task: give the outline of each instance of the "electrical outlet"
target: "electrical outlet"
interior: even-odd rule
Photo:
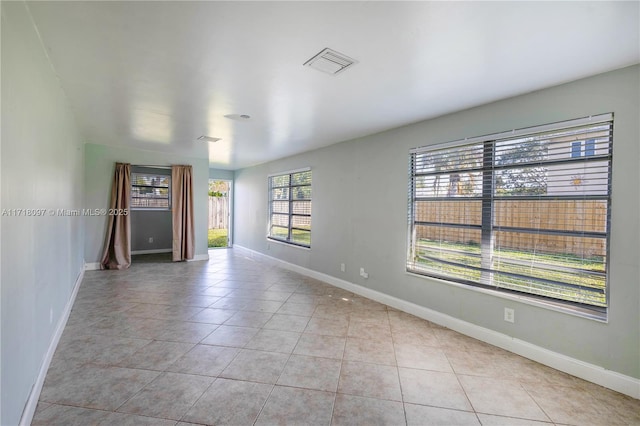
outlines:
[[[369,274],[366,272],[365,271],[363,267],[361,267],[360,270],[360,276],[366,279],[367,277],[368,279]]]
[[[512,323],[516,322],[515,321],[515,313],[514,309],[508,308],[504,308],[504,321]]]
[[[342,263],[341,262],[340,267],[341,272],[345,272],[346,271],[346,267],[345,263]]]
[[[153,243],[153,237],[149,237],[148,240],[149,243]]]

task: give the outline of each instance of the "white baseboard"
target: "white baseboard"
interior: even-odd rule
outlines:
[[[92,262],[90,263],[85,263],[84,268],[85,272],[86,271],[100,270],[100,262]]]
[[[76,297],[84,276],[84,270],[81,270],[74,284],[73,290],[58,322],[47,351],[43,359],[39,372],[24,409],[22,415],[19,426],[29,426],[32,422],[48,369],[69,317]]]
[[[208,261],[209,259],[209,255],[207,254],[202,254],[198,255],[194,255],[194,258],[192,259],[186,260],[190,262],[193,261]]]
[[[264,260],[282,267],[322,281],[424,319],[482,341],[509,351],[553,368],[635,398],[640,400],[640,380],[611,370],[570,357],[524,341],[459,319],[413,303],[319,272],[284,261],[235,244],[234,250],[240,250],[249,257]]]
[[[101,270],[100,265],[101,266],[100,262],[90,262],[84,264],[84,270],[86,271]],[[195,255],[193,259],[187,260],[188,262],[195,261],[208,261],[209,259],[208,254],[201,254],[199,255]],[[132,252],[132,254],[141,254],[162,253],[166,253],[166,250],[151,250],[142,252],[143,251]],[[167,251],[170,252],[172,251]]]
[[[132,255],[149,254],[167,253],[171,253],[172,249],[168,248],[170,249],[158,249],[144,250],[140,250],[132,251],[131,253]]]

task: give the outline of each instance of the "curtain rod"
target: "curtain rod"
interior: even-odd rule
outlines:
[[[167,169],[171,169],[172,167],[173,166],[159,165],[145,165],[133,164],[130,166],[135,167],[141,167],[154,168]]]

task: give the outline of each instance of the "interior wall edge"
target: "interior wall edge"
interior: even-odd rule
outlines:
[[[76,280],[70,297],[59,320],[40,367],[37,378],[31,390],[20,420],[19,426],[27,426],[31,424],[45,380],[48,370],[64,330],[69,317],[84,276],[85,269],[81,269]]]

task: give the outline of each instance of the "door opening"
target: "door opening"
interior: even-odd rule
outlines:
[[[230,218],[231,181],[225,180],[209,179],[209,190],[208,205],[209,209],[208,222],[208,248],[225,248],[231,246]]]

